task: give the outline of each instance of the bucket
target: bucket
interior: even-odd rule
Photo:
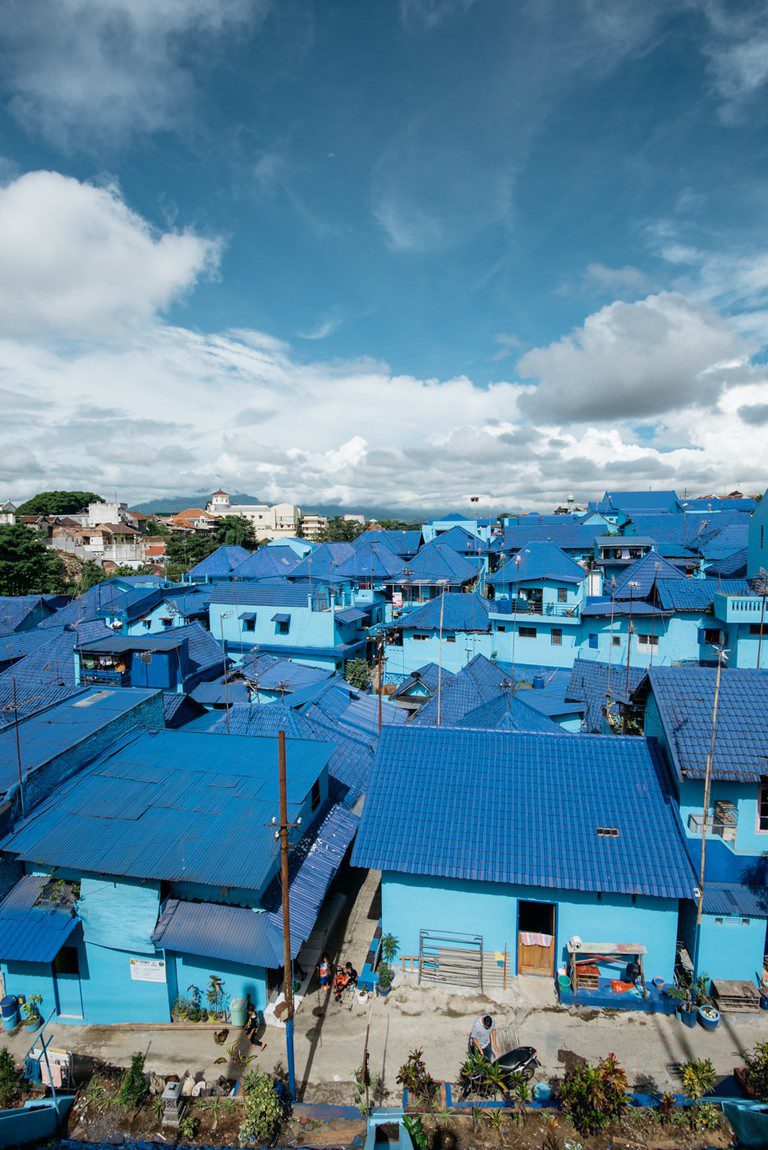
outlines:
[[[246,1026],[247,1012],[247,1004],[245,998],[233,998],[230,1003],[230,1020],[232,1026],[242,1028]]]
[[[533,1089],[533,1097],[536,1102],[542,1103],[546,1103],[550,1101],[553,1095],[553,1092],[550,1086],[544,1082],[538,1082]]]
[[[572,987],[571,978],[567,975],[558,975],[558,988],[563,991],[571,991]]]
[[[3,1031],[8,1032],[15,1030],[19,1025],[20,1021],[18,999],[12,995],[5,995],[0,1002],[0,1016]]]

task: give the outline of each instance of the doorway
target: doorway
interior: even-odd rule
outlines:
[[[54,969],[58,1014],[69,1017],[82,1018],[83,1012],[78,949],[76,946],[63,946],[54,960]]]
[[[517,973],[550,976],[554,976],[555,960],[556,909],[555,904],[520,900],[518,904],[518,938]]]

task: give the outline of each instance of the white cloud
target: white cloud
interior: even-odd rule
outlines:
[[[115,145],[131,134],[176,129],[185,124],[196,102],[196,84],[189,58],[201,69],[227,33],[255,26],[268,13],[272,0],[5,0],[0,7],[0,42],[3,48],[3,84],[10,98],[11,110],[28,130],[41,134],[61,148],[76,145]]]
[[[582,326],[554,343],[529,351],[519,359],[518,368],[524,379],[539,380],[537,389],[521,405],[531,417],[565,420],[617,420],[657,415],[676,408],[712,404],[726,383],[745,373],[748,350],[736,332],[718,314],[675,293],[661,293],[633,303],[615,302],[588,316]]]
[[[426,31],[434,29],[450,18],[467,13],[474,4],[476,0],[400,0],[400,13],[402,22],[405,28],[410,31]]]
[[[128,208],[116,187],[96,187],[55,172],[38,171],[27,174],[0,189],[0,331],[23,335],[54,331],[70,337],[100,338],[125,324],[145,323],[192,287],[199,277],[215,269],[219,255],[219,242],[187,232],[159,232]]]
[[[705,0],[703,7],[708,23],[709,33],[705,46],[716,91],[720,98],[720,118],[724,123],[734,125],[741,123],[768,80],[768,10],[763,2],[736,6],[732,3],[722,3],[718,0]]]

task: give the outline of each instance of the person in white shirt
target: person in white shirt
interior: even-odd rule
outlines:
[[[498,1053],[498,1045],[493,1016],[484,1015],[475,1022],[470,1033],[470,1041],[482,1056],[492,1062]]]

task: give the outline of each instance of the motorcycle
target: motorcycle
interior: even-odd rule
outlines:
[[[463,1101],[471,1094],[481,1097],[491,1097],[500,1092],[506,1096],[514,1092],[517,1080],[521,1077],[527,1082],[531,1080],[539,1064],[536,1049],[529,1046],[515,1048],[492,1060],[488,1059],[470,1042],[468,1050],[468,1058],[460,1072],[459,1079],[460,1092],[458,1101]]]

